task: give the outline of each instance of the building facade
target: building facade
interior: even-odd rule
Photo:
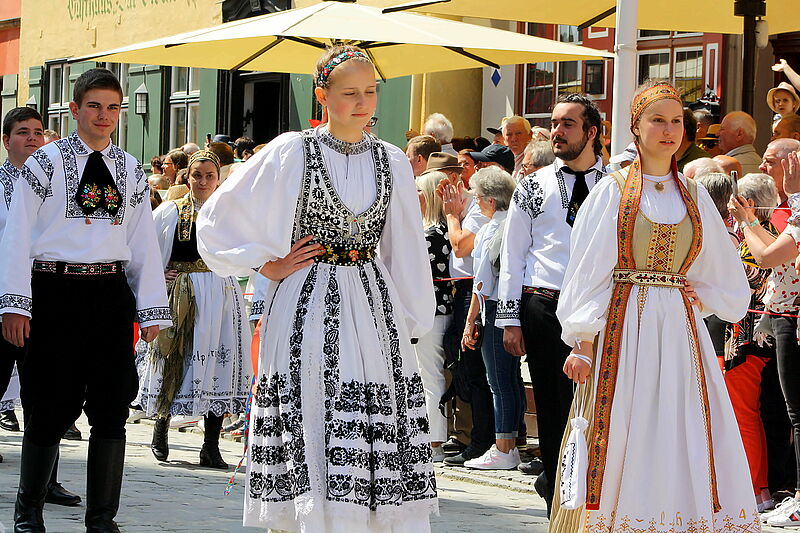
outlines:
[[[3,100],[7,106],[30,105],[42,113],[47,128],[65,135],[76,126],[68,108],[76,78],[91,67],[104,66],[115,72],[121,81],[124,96],[119,125],[113,140],[148,166],[150,158],[191,141],[202,145],[208,134],[228,134],[234,139],[243,135],[251,137],[258,143],[267,142],[282,132],[308,127],[309,120],[319,116],[320,108],[314,103],[311,75],[256,72],[234,72],[195,68],[101,63],[95,62],[70,63],[68,59],[179,33],[217,25],[223,22],[267,13],[288,7],[289,0],[247,0],[121,0],[17,0],[18,11],[9,10],[3,0],[0,17],[0,68],[11,72],[3,78]],[[380,101],[376,133],[396,144],[404,144],[409,112],[411,77],[379,83]],[[6,25],[17,34],[16,47],[3,48]],[[135,105],[136,93],[145,94],[145,107]],[[310,72],[313,64],[302,68]],[[15,61],[5,60],[6,55]]]

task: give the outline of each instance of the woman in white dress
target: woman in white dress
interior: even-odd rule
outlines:
[[[431,329],[436,305],[412,170],[404,152],[364,131],[377,105],[375,69],[363,50],[339,45],[327,51],[317,64],[315,96],[326,109],[329,122],[311,130],[282,134],[257,153],[215,193],[198,218],[198,239],[202,258],[220,275],[246,275],[254,268],[275,282],[265,300],[257,390],[251,410],[244,525],[308,533],[424,533],[430,530],[429,514],[438,510],[424,392],[411,340]]]
[[[757,532],[760,527],[739,430],[703,317],[714,313],[724,321],[737,322],[745,315],[750,295],[745,273],[717,210],[706,190],[678,173],[674,157],[683,136],[681,96],[671,85],[651,82],[638,92],[632,105],[632,130],[637,140],[638,156],[630,167],[604,178],[591,192],[580,211],[572,234],[571,255],[557,312],[563,328],[563,340],[574,347],[564,366],[566,375],[582,386],[583,414],[591,423],[586,436],[589,451],[585,506],[572,512],[554,506],[550,531],[624,532]]]
[[[190,192],[178,200],[164,202],[153,214],[161,250],[174,326],[162,331],[151,345],[141,377],[137,402],[149,416],[157,415],[151,450],[159,461],[167,461],[169,418],[175,415],[204,416],[204,443],[200,453],[200,465],[222,469],[228,468],[220,453],[218,444],[224,414],[244,412],[253,376],[249,347],[250,331],[240,287],[236,279],[230,276],[222,277],[210,271],[199,255],[197,248],[196,225],[197,212],[219,186],[219,160],[213,152],[204,150],[193,153],[188,167]]]

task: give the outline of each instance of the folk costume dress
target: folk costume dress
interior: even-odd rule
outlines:
[[[153,213],[164,269],[178,270],[178,279],[168,284],[168,292],[177,327],[164,330],[156,341],[151,343],[142,374],[137,402],[148,415],[179,415],[198,416],[212,413],[216,416],[244,412],[253,374],[249,350],[250,331],[239,281],[230,276],[222,277],[210,271],[197,252],[196,225],[197,210],[191,194],[180,199],[163,203]],[[163,339],[179,338],[187,344],[174,352],[180,356],[175,366],[170,365]],[[182,314],[183,305],[190,306],[193,317]],[[166,379],[168,390],[161,394]]]
[[[550,528],[552,532],[752,533],[761,530],[738,427],[703,317],[714,313],[724,321],[737,322],[745,315],[750,296],[743,267],[708,192],[677,172],[661,177],[642,175],[638,158],[628,169],[604,178],[591,192],[577,218],[571,244],[571,255],[557,312],[563,327],[563,341],[572,346],[579,340],[596,342],[593,378],[583,388],[589,455],[586,506],[576,511],[560,510],[557,492]],[[702,311],[691,305],[681,289],[687,279],[692,283],[702,303]]]
[[[254,156],[212,196],[198,218],[199,251],[210,267],[220,275],[245,275],[265,262],[288,255],[292,243],[310,234],[327,250],[317,261],[282,280],[266,298],[257,390],[251,412],[244,525],[307,533],[417,533],[429,531],[429,514],[438,510],[424,393],[411,339],[419,337],[433,326],[435,300],[412,171],[402,151],[366,133],[359,143],[343,143],[322,127],[281,135]]]

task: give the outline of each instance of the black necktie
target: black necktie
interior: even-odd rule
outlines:
[[[75,198],[76,202],[87,217],[101,207],[105,209],[113,218],[120,208],[121,196],[112,176],[103,160],[103,153],[94,150],[89,156],[81,178]]]
[[[572,228],[579,209],[589,192],[587,183],[586,182],[586,176],[587,172],[582,172],[574,171],[568,167],[564,166],[561,171],[575,175],[575,182],[570,200],[568,206],[566,220],[567,224]]]

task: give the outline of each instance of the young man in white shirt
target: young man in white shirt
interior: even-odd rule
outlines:
[[[19,176],[19,170],[30,155],[44,144],[44,133],[41,115],[35,110],[28,107],[17,107],[9,111],[4,118],[2,128],[2,138],[8,157],[0,169],[0,189],[2,196],[0,203],[0,239],[5,228],[14,188]],[[25,349],[13,345],[0,337],[0,398],[5,394],[12,375],[15,362],[21,367]],[[81,503],[81,497],[63,488],[57,480],[58,459],[56,459],[47,488],[46,502],[61,505],[73,506]]]
[[[504,347],[512,354],[518,356],[527,355],[537,410],[537,421],[546,487],[544,496],[549,508],[552,502],[559,450],[573,396],[572,382],[564,376],[563,365],[571,348],[561,341],[561,328],[555,313],[565,270],[569,259],[571,229],[578,209],[590,190],[606,173],[600,155],[601,147],[599,139],[601,124],[599,110],[591,99],[582,94],[562,94],[553,109],[551,120],[551,142],[556,158],[555,162],[521,179],[515,191],[508,213],[501,255],[496,326],[504,328]]]
[[[122,94],[118,79],[107,69],[90,69],[76,80],[70,109],[78,125],[77,131],[34,152],[19,172],[0,249],[0,309],[4,339],[18,347],[28,347],[20,375],[25,424],[19,484],[15,509],[15,532],[44,532],[43,510],[46,488],[58,451],[58,440],[84,410],[91,426],[87,466],[87,504],[85,522],[87,533],[118,533],[114,520],[119,504],[125,448],[125,421],[138,384],[133,352],[134,322],[139,322],[143,340],[153,341],[161,326],[171,325],[162,266],[149,201],[149,185],[137,159],[112,144],[110,138],[118,123]]]

